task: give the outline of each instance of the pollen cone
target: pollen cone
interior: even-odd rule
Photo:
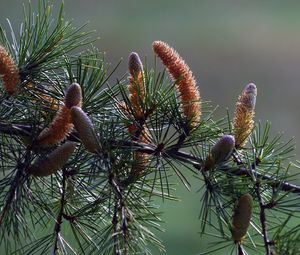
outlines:
[[[2,77],[4,87],[5,91],[11,95],[15,93],[17,86],[20,82],[19,71],[17,66],[12,58],[4,47],[0,45],[0,77]]]
[[[253,117],[254,119],[255,111],[254,112],[256,100],[257,92],[256,84],[251,83],[246,86],[242,92],[242,94],[240,95],[236,104],[236,109],[233,123],[234,125],[234,134],[236,146],[236,148],[238,148],[245,145],[250,134],[251,134],[254,124]]]
[[[81,93],[81,89],[78,84],[74,83],[74,84],[70,85],[66,92],[65,99],[65,105],[61,107],[59,111],[56,114],[49,127],[43,130],[38,137],[37,140],[38,145],[47,146],[56,144],[66,139],[66,138],[72,130],[73,126],[71,118],[71,106],[81,106],[82,97]]]
[[[133,155],[134,163],[132,167],[131,174],[132,176],[136,176],[137,177],[141,175],[144,172],[148,165],[150,160],[150,155],[146,153],[136,151]],[[149,141],[150,133],[147,127],[144,127],[144,128],[139,138],[139,141],[143,143],[148,143]]]
[[[129,106],[123,103],[120,106],[124,114],[130,118],[132,114],[134,118],[138,123],[144,117],[143,106],[145,99],[145,89],[144,76],[143,65],[138,54],[133,52],[129,55],[128,64],[129,75],[128,79],[130,83],[128,87],[129,91],[129,95],[130,105],[133,109],[133,113],[129,112]],[[130,174],[131,177],[136,178],[140,176],[143,172],[147,166],[149,161],[149,155],[141,152],[133,152],[133,163]],[[145,125],[139,126],[134,124],[130,124],[126,126],[129,132],[129,133],[133,135],[138,141],[147,143],[150,134],[149,131]],[[136,136],[136,132],[141,131],[137,138]]]
[[[190,130],[194,127],[199,123],[201,114],[200,93],[197,87],[196,81],[189,67],[176,51],[166,43],[161,41],[153,41],[153,50],[161,60],[166,67],[172,78],[176,82],[177,88],[179,92],[181,102],[181,106],[183,114],[188,121]]]
[[[139,118],[143,117],[142,106],[143,102],[145,99],[145,90],[143,76],[143,66],[138,54],[134,52],[132,52],[129,56],[128,63],[128,67],[130,75],[128,79],[130,83],[128,87],[129,91],[129,98],[135,119],[139,119]]]
[[[73,125],[71,121],[70,109],[65,106],[62,106],[62,107],[56,114],[49,127],[50,128],[45,128],[39,135],[37,139],[37,141],[38,145],[47,146],[54,145],[66,139],[66,138],[71,131],[72,131]]]

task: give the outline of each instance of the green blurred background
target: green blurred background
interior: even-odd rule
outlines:
[[[113,79],[123,76],[126,71],[128,53],[135,51],[146,57],[153,64],[152,42],[159,39],[167,42],[177,50],[190,66],[196,76],[203,98],[221,106],[218,111],[219,116],[224,115],[227,107],[232,115],[234,110],[235,100],[242,89],[248,82],[254,82],[258,88],[257,110],[256,119],[264,121],[269,120],[273,123],[272,132],[284,131],[287,139],[292,136],[296,136],[296,142],[300,144],[300,103],[299,99],[300,89],[300,1],[264,0],[254,0],[250,1],[242,0],[154,0],[150,1],[134,0],[127,1],[123,0],[65,0],[65,6],[66,16],[71,19],[78,25],[89,21],[88,29],[96,29],[96,35],[101,38],[96,43],[99,48],[106,52],[106,58],[113,68],[121,58],[124,60],[118,69]],[[162,204],[161,211],[165,212],[163,218],[166,231],[161,235],[167,248],[167,255],[189,255],[205,251],[205,244],[208,240],[201,239],[197,233],[199,229],[199,222],[197,218],[200,207],[200,194],[195,192],[202,184],[190,178],[193,185],[191,193],[179,187],[176,193],[182,198],[182,203],[168,202]],[[10,18],[16,29],[22,19],[22,0],[0,0],[0,24],[6,23],[6,18]]]

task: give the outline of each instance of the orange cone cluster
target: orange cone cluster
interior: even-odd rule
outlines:
[[[129,71],[130,75],[128,79],[130,83],[128,87],[129,91],[129,99],[131,103],[132,108],[135,119],[140,119],[143,115],[143,111],[141,106],[143,102],[145,99],[145,90],[143,76],[144,78],[143,69],[143,65],[137,53],[133,52],[129,55]]]
[[[254,124],[253,117],[254,119],[255,111],[254,112],[256,100],[257,92],[256,84],[251,83],[246,86],[242,92],[242,94],[240,95],[236,104],[236,109],[233,123],[234,127],[234,133],[236,148],[238,148],[246,144],[248,138],[252,131]]]
[[[200,93],[197,87],[196,81],[189,67],[176,51],[166,43],[161,41],[154,41],[153,44],[153,50],[162,61],[165,66],[176,84],[179,92],[181,103],[182,110],[183,114],[188,121],[189,129],[193,128],[199,123],[201,114]]]
[[[138,54],[133,51],[129,56],[128,62],[128,66],[130,77],[129,75],[128,79],[130,83],[128,88],[129,92],[129,98],[133,112],[133,118],[137,121],[144,117],[143,109],[142,105],[145,100],[145,93],[144,74],[143,65]],[[132,176],[137,176],[145,170],[149,161],[149,155],[139,152],[134,152],[133,156],[134,162],[131,172]],[[138,130],[142,128],[141,134],[136,138],[141,142],[147,143],[150,135],[148,130],[146,126],[138,127],[133,124],[127,125],[127,127],[130,134],[135,135]],[[123,104],[122,108],[126,115],[129,115],[128,106],[124,105]]]
[[[49,127],[43,130],[38,137],[37,140],[38,145],[47,146],[54,145],[64,140],[68,135],[72,131],[73,125],[71,117],[71,107],[76,106],[81,106],[82,98],[80,85],[74,82],[68,89],[66,93],[65,100],[65,105],[61,107],[61,108],[56,114],[54,118]]]
[[[17,86],[20,82],[19,71],[17,66],[12,58],[4,47],[0,45],[0,76],[2,77],[4,88],[7,93],[11,95],[15,93]]]
[[[133,165],[131,174],[134,176],[139,176],[139,174],[143,173],[149,163],[150,157],[148,154],[140,152],[134,152],[133,157],[134,163]],[[148,143],[149,141],[150,134],[148,129],[145,127],[142,132],[139,138],[139,141],[143,143]]]

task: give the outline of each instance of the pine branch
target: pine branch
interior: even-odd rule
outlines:
[[[252,171],[244,167],[239,167],[234,169],[227,167],[223,167],[218,169],[226,174],[238,176],[243,176],[251,178],[255,175],[259,179],[266,181],[274,188],[280,188],[282,191],[294,193],[300,196],[300,186],[284,181],[278,179],[271,176],[267,174],[263,174],[256,171]],[[190,164],[200,171],[202,171],[203,165],[204,164],[202,159],[188,153],[178,150],[177,145],[175,147],[165,151],[163,151],[163,155],[168,158],[173,158],[185,163]],[[150,154],[155,154],[161,149],[149,144],[141,143],[134,141],[118,141],[114,140],[109,143],[115,148],[131,148],[139,152]],[[5,134],[16,135],[20,135],[29,136],[32,131],[32,127],[25,125],[0,123],[0,132]],[[80,142],[80,140],[76,132],[72,132],[67,139],[71,141]]]
[[[148,198],[156,195],[171,198],[169,177],[174,172],[187,187],[189,182],[180,167],[185,166],[204,182],[204,195],[200,215],[203,219],[201,235],[208,224],[232,245],[236,254],[245,255],[247,246],[246,234],[250,225],[252,212],[259,213],[259,222],[252,216],[252,227],[260,223],[264,245],[267,255],[272,255],[273,243],[269,239],[278,223],[266,216],[267,210],[282,210],[284,217],[291,212],[292,208],[286,209],[291,203],[297,210],[300,206],[295,195],[285,199],[291,192],[300,195],[300,186],[290,183],[292,176],[281,163],[289,159],[294,148],[290,143],[280,143],[280,135],[268,140],[270,125],[266,125],[265,129],[254,128],[254,109],[257,92],[255,84],[248,84],[238,100],[232,133],[230,120],[225,124],[226,118],[216,121],[212,120],[213,108],[205,108],[191,70],[175,50],[163,42],[157,41],[153,44],[154,51],[164,64],[173,81],[165,78],[165,72],[156,74],[156,69],[147,71],[136,53],[131,53],[129,61],[129,88],[123,80],[111,88],[107,83],[115,69],[109,73],[102,54],[94,48],[73,56],[72,51],[91,42],[90,35],[64,21],[63,3],[56,18],[52,16],[52,8],[46,0],[38,0],[38,13],[32,12],[30,3],[24,19],[19,42],[11,27],[12,43],[0,26],[0,40],[2,52],[2,71],[12,71],[18,75],[16,90],[1,89],[0,111],[1,115],[0,128],[0,160],[4,178],[0,181],[2,208],[0,218],[0,226],[8,232],[1,237],[0,243],[11,249],[20,247],[16,240],[14,246],[10,247],[10,229],[14,230],[17,236],[42,224],[48,230],[47,223],[55,218],[54,228],[46,237],[27,243],[36,236],[28,235],[21,250],[28,254],[47,253],[60,254],[77,253],[125,255],[134,254],[151,254],[148,248],[153,244],[163,251],[163,246],[151,229],[161,230],[157,209]],[[83,103],[82,108],[91,130],[89,140],[84,140],[85,127],[81,129],[75,119],[76,108],[67,107],[73,113],[67,121],[78,129],[47,147],[37,143],[37,138],[53,118],[54,114],[63,103],[65,84],[78,82],[83,93]],[[76,142],[80,145],[69,159],[67,168],[59,166],[63,173],[55,172],[41,178],[28,173],[27,169],[34,158],[48,158],[57,143],[66,142],[62,139]],[[243,208],[234,212],[232,225],[229,220],[236,197],[251,197]],[[69,239],[70,244],[64,238],[63,225],[67,224],[72,231],[74,240]],[[221,135],[230,139],[232,146],[228,149],[225,143],[215,142]],[[238,229],[238,212],[247,219],[244,227]],[[36,202],[31,206],[17,207],[22,200]],[[97,150],[87,146],[89,141],[97,141]],[[259,203],[259,208],[255,211],[252,195]],[[76,174],[76,181],[71,182],[69,177]],[[10,79],[2,75],[0,83]],[[242,147],[250,140],[250,149]],[[256,169],[256,160],[263,163]],[[248,209],[248,213],[242,213],[244,208]],[[265,203],[271,194],[270,203]],[[59,133],[60,127],[52,133]],[[238,151],[231,153],[235,146]],[[135,172],[134,166],[141,167]],[[254,247],[256,240],[252,238]],[[73,240],[77,246],[73,248]]]

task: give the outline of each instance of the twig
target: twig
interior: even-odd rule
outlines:
[[[120,201],[116,200],[115,202],[114,211],[112,222],[113,226],[113,235],[114,243],[113,245],[114,249],[113,248],[114,255],[121,255],[120,250],[118,238],[118,209],[119,207],[118,202]]]
[[[115,202],[113,218],[112,220],[113,228],[114,234],[113,232],[114,242],[114,255],[119,255],[121,254],[120,250],[119,243],[117,236],[119,231],[118,227],[119,221],[119,212],[121,216],[121,226],[124,243],[124,255],[128,255],[129,249],[129,245],[128,241],[129,233],[127,219],[126,214],[127,216],[127,210],[125,204],[123,193],[123,189],[118,183],[118,181],[112,172],[109,175],[109,182],[115,194]]]
[[[265,249],[266,251],[266,255],[272,255],[271,250],[270,243],[268,235],[268,232],[266,218],[265,209],[266,211],[267,207],[263,200],[261,189],[261,182],[259,178],[257,179],[256,180],[255,187],[255,191],[259,202],[260,212],[260,222],[261,224],[263,237]],[[256,167],[257,166],[259,162],[253,162],[251,169],[252,172],[255,171]]]
[[[65,169],[63,169],[62,183],[61,192],[60,207],[59,212],[56,219],[56,223],[54,229],[55,238],[54,247],[54,254],[56,254],[59,249],[58,245],[59,241],[60,232],[61,230],[61,226],[63,222],[64,212],[65,201],[66,187],[66,176],[67,174]]]
[[[188,126],[186,122],[183,127],[183,133],[182,133],[179,135],[176,145],[172,148],[177,151],[181,148],[185,141],[188,137],[190,134],[190,128],[189,130]]]
[[[266,251],[266,255],[272,255],[270,246],[270,242],[268,237],[268,233],[266,219],[265,209],[266,209],[263,199],[261,195],[260,184],[260,180],[257,180],[255,187],[255,190],[258,198],[260,209],[260,222],[261,224],[263,237],[265,249]]]
[[[245,255],[244,251],[240,243],[237,244],[238,250],[238,255]]]

